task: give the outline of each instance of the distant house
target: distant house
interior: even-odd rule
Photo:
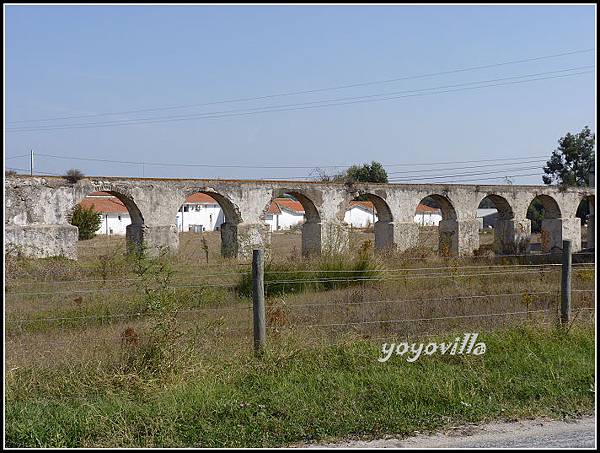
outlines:
[[[220,227],[225,221],[224,214],[218,202],[213,198],[203,193],[194,193],[188,197],[177,213],[176,220],[177,230],[181,232],[191,231],[196,232],[212,231],[220,229]]]
[[[368,201],[351,201],[348,209],[345,214],[344,221],[353,227],[358,228],[365,228],[374,224],[377,220],[376,210],[372,202]]]
[[[131,220],[127,209],[123,203],[117,198],[106,192],[93,192],[78,204],[87,209],[92,208],[101,214],[101,225],[95,234],[118,235],[126,235],[126,226],[130,224]]]
[[[201,193],[196,193],[189,196],[176,214],[175,222],[179,232],[199,232],[219,230],[221,226],[225,221],[224,213],[217,201],[208,195]],[[94,192],[85,198],[80,204],[88,208],[93,205],[95,210],[102,214],[102,223],[96,234],[119,235],[126,235],[126,226],[131,223],[130,215],[125,205],[117,198],[106,192]],[[271,203],[265,215],[265,223],[270,226],[271,231],[277,231],[289,229],[304,222],[305,209],[299,201],[289,198],[276,198]],[[354,228],[365,228],[375,223],[378,219],[375,207],[371,201],[351,201],[343,220]],[[438,225],[443,216],[440,210],[419,203],[414,216],[414,221],[420,225],[427,226]]]
[[[301,203],[295,200],[288,198],[275,198],[272,202],[266,214],[265,221],[271,227],[271,231],[275,231],[289,229],[294,226],[303,223],[305,211]]]
[[[440,209],[431,207],[420,203],[417,207],[414,218],[415,223],[417,223],[422,226],[438,226],[440,221],[442,220],[442,213]]]

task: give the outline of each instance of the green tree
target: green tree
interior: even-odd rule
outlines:
[[[541,229],[542,222],[544,218],[544,213],[545,213],[543,205],[538,199],[534,199],[530,205],[529,205],[526,217],[527,219],[531,220],[531,229],[532,233],[540,233]]]
[[[371,164],[355,165],[351,166],[346,172],[347,179],[357,182],[388,183],[388,176],[386,171],[382,164],[373,160]]]
[[[71,224],[78,227],[79,231],[79,240],[83,240],[92,239],[101,224],[101,214],[94,210],[94,205],[87,209],[79,204],[76,205],[71,214],[69,220]]]
[[[580,133],[574,134],[568,133],[558,141],[559,145],[557,149],[553,152],[543,169],[546,174],[542,176],[544,184],[552,184],[554,182],[563,187],[575,187],[589,186],[589,175],[593,170],[595,162],[595,155],[594,151],[595,141],[595,134],[591,132],[587,125]]]

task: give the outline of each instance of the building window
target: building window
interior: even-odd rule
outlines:
[[[209,220],[212,224],[213,219],[213,215],[211,213],[209,216]]]
[[[186,205],[183,207],[183,211],[185,212],[189,212],[189,207],[190,206]]]
[[[118,218],[119,221],[123,220],[121,219],[121,215],[119,215]]]

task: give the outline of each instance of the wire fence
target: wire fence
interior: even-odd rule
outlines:
[[[559,323],[561,312],[561,273],[564,266],[557,263],[465,264],[451,262],[443,266],[399,267],[367,269],[272,269],[267,265],[262,279],[266,296],[275,285],[309,289],[312,284],[328,284],[327,289],[345,289],[350,282],[357,288],[338,295],[320,288],[314,292],[275,293],[267,300],[265,317],[267,332],[275,338],[288,334],[327,339],[330,344],[346,341],[346,335],[376,340],[394,337],[425,334],[426,325],[434,330],[433,335],[443,334],[450,327],[490,327],[518,321],[543,324]],[[143,300],[150,295],[180,297],[185,290],[201,290],[192,297],[199,306],[181,306],[172,313],[179,323],[192,325],[193,329],[187,337],[216,346],[244,339],[253,334],[253,306],[245,295],[234,299],[208,301],[202,291],[209,289],[225,289],[233,294],[238,291],[242,280],[251,277],[250,263],[238,263],[246,267],[237,271],[229,267],[222,272],[194,273],[164,280],[140,277],[110,279],[52,280],[29,282],[8,282],[6,289],[5,330],[8,352],[18,355],[27,349],[49,350],[55,344],[79,350],[90,345],[118,345],[122,340],[122,329],[128,325],[144,330],[141,323],[159,320],[162,312],[119,304],[112,300],[105,301],[103,305],[76,305],[60,303],[52,309],[44,309],[36,302],[45,301],[69,302],[69,297],[95,295],[121,294],[128,299],[133,294]],[[579,322],[595,317],[595,288],[591,287],[595,276],[595,263],[572,263],[572,275],[584,275],[581,286],[571,289],[574,317]],[[418,297],[396,297],[409,281],[435,280],[438,289],[447,293],[432,297],[430,289]],[[21,290],[33,286],[41,288],[44,284],[52,288],[33,291]],[[34,305],[21,305],[29,300]]]

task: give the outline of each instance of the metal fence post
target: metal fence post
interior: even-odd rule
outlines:
[[[253,289],[252,293],[253,303],[253,320],[254,342],[254,348],[255,352],[260,352],[264,346],[266,341],[266,320],[265,311],[264,288],[264,251],[261,249],[255,249],[253,252],[252,271]]]
[[[568,326],[571,319],[571,287],[572,265],[572,240],[563,240],[562,261],[561,295],[561,325]]]

